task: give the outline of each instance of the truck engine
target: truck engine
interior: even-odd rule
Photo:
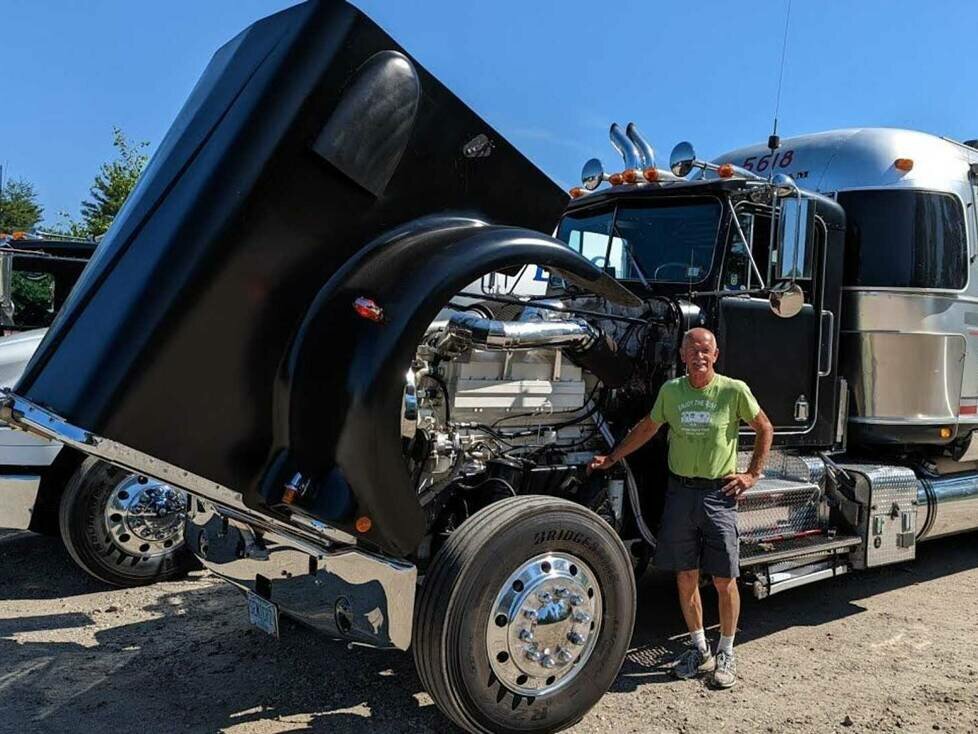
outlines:
[[[639,307],[621,306],[594,295],[565,290],[563,294],[524,300],[487,293],[465,292],[451,302],[428,328],[407,377],[401,427],[405,458],[418,491],[431,516],[444,514],[437,532],[445,536],[474,510],[503,497],[527,494],[565,497],[586,505],[619,531],[627,525],[639,530],[646,544],[632,547],[638,563],[654,539],[642,519],[635,478],[625,470],[590,476],[586,469],[593,456],[610,451],[618,434],[647,413],[662,382],[674,375],[679,331],[679,304],[671,299],[654,299]]]

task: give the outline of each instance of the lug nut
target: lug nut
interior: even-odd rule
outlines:
[[[557,587],[554,592],[557,597],[561,599],[566,598],[569,594],[569,590],[564,587]]]
[[[532,641],[534,636],[530,629],[525,628],[520,630],[519,634],[519,638],[521,641],[528,642]]]
[[[538,617],[538,613],[537,610],[532,609],[528,609],[524,611],[524,615],[528,620],[535,623]]]
[[[541,663],[544,668],[551,669],[556,666],[556,662],[553,657],[547,656],[542,659]]]
[[[586,612],[578,610],[580,611],[575,612],[573,616],[574,621],[580,623],[589,623],[592,619],[591,615]]]
[[[574,656],[572,652],[565,648],[561,648],[558,654],[559,661],[566,664],[572,660]]]
[[[550,603],[552,600],[552,595],[548,592],[540,592],[536,595],[540,601],[546,604]]]
[[[584,602],[584,598],[579,594],[575,594],[570,597],[570,602],[572,606],[578,606]]]
[[[579,645],[583,645],[586,639],[584,636],[577,632],[572,632],[568,634],[568,639],[572,644]]]
[[[540,662],[544,655],[538,651],[534,648],[530,648],[526,650],[525,655],[528,660],[535,662]]]

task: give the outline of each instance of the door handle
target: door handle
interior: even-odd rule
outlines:
[[[821,311],[821,336],[819,348],[819,364],[818,377],[824,377],[832,373],[833,351],[834,323],[834,314],[830,311]],[[826,319],[829,325],[826,328]]]

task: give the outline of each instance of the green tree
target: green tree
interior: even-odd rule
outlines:
[[[23,179],[10,179],[4,185],[0,193],[0,232],[27,231],[32,230],[42,218],[43,208],[37,201],[37,195],[32,183]]]
[[[66,229],[72,234],[95,236],[103,234],[107,229],[133,189],[148,160],[148,154],[144,151],[149,145],[148,141],[135,143],[124,135],[117,126],[113,130],[113,145],[117,152],[116,159],[102,164],[90,189],[90,198],[81,203],[81,222],[76,222],[67,217]]]

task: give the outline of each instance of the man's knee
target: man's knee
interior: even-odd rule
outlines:
[[[678,586],[683,589],[697,588],[699,583],[699,569],[694,569],[690,570],[676,571],[676,577]]]
[[[736,579],[719,577],[713,576],[713,584],[717,591],[722,594],[724,593],[729,594],[737,592],[737,586]]]

